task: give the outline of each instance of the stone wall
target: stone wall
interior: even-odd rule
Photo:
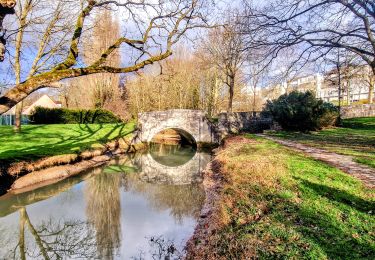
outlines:
[[[258,115],[255,115],[251,112],[237,112],[235,113],[225,113],[219,114],[218,125],[218,131],[221,137],[222,138],[230,134],[234,134],[242,132],[258,133],[271,128],[272,124],[272,119],[268,118],[264,118]]]
[[[375,104],[366,104],[362,105],[357,105],[342,107],[341,110],[341,115],[343,119],[349,118],[368,117],[375,117]]]

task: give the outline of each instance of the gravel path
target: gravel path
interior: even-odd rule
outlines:
[[[350,156],[342,155],[332,152],[321,149],[316,148],[299,143],[285,140],[260,134],[259,136],[293,149],[294,150],[302,152],[307,155],[313,158],[324,162],[341,170],[346,173],[356,177],[362,181],[366,186],[371,188],[375,188],[375,170],[371,168],[353,161],[353,158]]]

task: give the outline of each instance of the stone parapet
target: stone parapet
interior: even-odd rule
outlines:
[[[271,128],[272,124],[272,119],[268,118],[264,118],[252,112],[236,112],[234,113],[223,113],[219,114],[218,125],[218,131],[221,137],[222,138],[228,135],[232,134],[236,134],[241,132],[258,133],[263,132],[263,130],[267,130]]]

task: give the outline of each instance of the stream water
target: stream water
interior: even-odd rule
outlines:
[[[0,259],[70,259],[74,258],[87,259],[164,259],[168,257],[174,259],[182,257],[185,243],[193,233],[205,197],[201,182],[201,172],[210,160],[210,155],[206,153],[199,153],[188,147],[183,148],[176,146],[153,145],[148,153],[116,158],[105,166],[93,169],[82,174],[45,187],[21,194],[6,194],[0,198]]]

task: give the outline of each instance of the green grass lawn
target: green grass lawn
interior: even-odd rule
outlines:
[[[375,259],[375,208],[374,191],[363,186],[360,181],[326,164],[296,153],[270,141],[248,135],[248,143],[244,141],[234,142],[228,145],[217,156],[224,179],[224,185],[217,203],[216,215],[210,223],[215,230],[210,238],[209,248],[204,251],[213,259],[249,259],[253,257],[261,259]]]
[[[375,117],[369,118],[360,118],[343,120],[343,127],[328,129],[316,132],[309,133],[309,134],[297,132],[285,132],[283,131],[275,133],[269,133],[270,135],[306,144],[341,154],[353,156],[355,161],[375,168]]]
[[[76,124],[58,125],[24,125],[20,134],[14,134],[12,127],[6,126],[0,126],[0,161],[19,161],[23,160],[30,161],[49,156],[75,153],[104,144],[112,140],[117,138],[130,136],[130,133],[136,128],[134,123],[127,124],[104,124],[80,125]]]

